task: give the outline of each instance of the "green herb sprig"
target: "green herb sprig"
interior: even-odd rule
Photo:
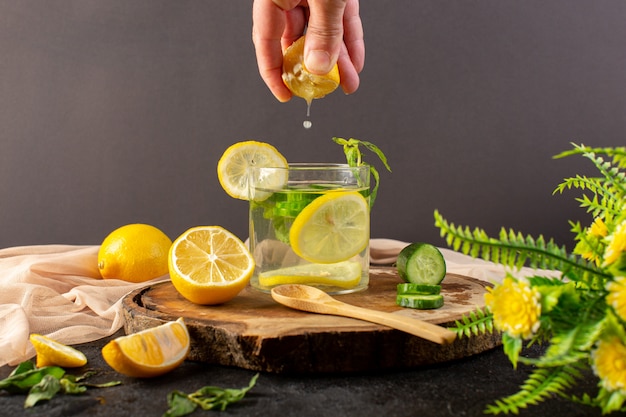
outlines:
[[[163,417],[178,417],[188,415],[200,407],[204,410],[217,410],[224,411],[228,405],[239,401],[244,398],[247,392],[256,384],[259,374],[257,373],[251,379],[248,386],[239,389],[227,388],[226,389],[214,386],[206,386],[190,394],[185,393],[177,390],[170,393],[167,398],[169,408]]]
[[[89,371],[80,376],[68,375],[63,368],[56,366],[49,366],[38,368],[30,361],[26,361],[19,364],[11,373],[8,377],[0,381],[0,390],[4,390],[12,394],[21,394],[28,393],[24,404],[24,408],[31,408],[41,401],[51,399],[59,393],[63,394],[76,395],[86,392],[88,387],[99,388],[109,387],[121,384],[121,381],[113,381],[101,384],[92,384],[83,381],[97,372],[93,371]]]
[[[335,137],[334,136],[333,141],[342,146],[348,165],[354,167],[365,165],[369,166],[371,174],[375,182],[370,195],[370,208],[373,207],[378,191],[380,180],[380,175],[376,168],[370,164],[366,164],[363,157],[363,153],[359,147],[362,146],[376,154],[388,171],[391,172],[391,169],[386,157],[380,148],[373,143],[352,138],[347,140],[343,138]]]

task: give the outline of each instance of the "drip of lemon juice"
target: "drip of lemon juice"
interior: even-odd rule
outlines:
[[[307,119],[303,121],[303,127],[306,129],[310,129],[312,126],[312,122],[308,119],[310,116],[310,109],[312,101],[312,98],[308,98],[310,99],[306,99],[307,105],[307,111],[306,115]]]

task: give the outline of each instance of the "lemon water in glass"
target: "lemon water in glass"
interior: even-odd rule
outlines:
[[[369,166],[350,167],[344,164],[291,164],[286,168],[252,167],[249,184],[250,209],[249,214],[250,246],[256,265],[254,274],[250,282],[252,287],[264,291],[281,284],[302,284],[311,285],[333,294],[349,293],[366,289],[369,281],[370,179]]]

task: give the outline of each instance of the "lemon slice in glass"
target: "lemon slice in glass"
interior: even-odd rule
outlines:
[[[369,239],[369,209],[367,200],[356,191],[339,191],[326,194],[315,199],[298,214],[291,227],[289,236],[292,249],[298,256],[312,263],[334,263],[347,260],[364,250],[367,246]]]
[[[321,98],[335,90],[340,85],[340,78],[337,64],[336,63],[329,73],[322,75],[313,74],[307,70],[304,64],[304,50],[305,36],[302,36],[286,49],[283,55],[283,72],[282,77],[285,84],[293,94],[304,99],[310,104],[313,99]]]
[[[218,162],[217,169],[218,179],[223,189],[232,197],[244,200],[249,200],[249,183],[251,179],[250,167],[268,167],[287,168],[288,164],[284,156],[273,146],[264,142],[252,141],[245,141],[236,143],[227,148]],[[271,189],[281,188],[287,182],[287,170],[276,170],[272,177],[264,179],[264,184]],[[263,200],[272,194],[259,192],[255,195],[254,200]]]
[[[261,273],[259,276],[259,284],[265,287],[269,287],[284,284],[328,285],[343,288],[352,288],[358,284],[361,278],[361,267],[360,263],[353,261],[344,261],[339,263],[329,264],[307,264],[284,268]]]

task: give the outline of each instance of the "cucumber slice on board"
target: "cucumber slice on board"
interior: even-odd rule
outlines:
[[[398,256],[396,265],[400,277],[406,282],[418,284],[439,285],[444,278],[446,273],[446,265],[445,260],[438,248],[430,244],[421,242],[417,242],[409,245],[402,249]]]
[[[412,294],[433,295],[440,294],[441,290],[441,285],[420,284],[410,283],[402,283],[397,285],[397,294]]]
[[[396,300],[396,304],[402,307],[405,307],[417,309],[436,309],[442,307],[444,303],[444,298],[442,294],[430,295],[408,294],[398,294]]]

